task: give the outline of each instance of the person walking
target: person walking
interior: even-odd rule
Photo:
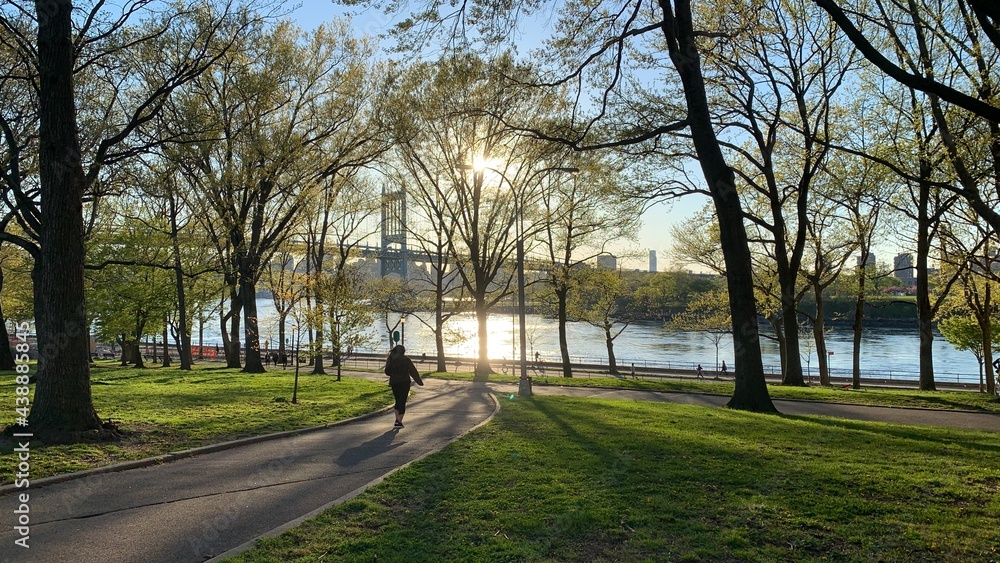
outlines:
[[[697,364],[697,379],[704,379],[703,374],[703,369],[701,363]]]
[[[394,428],[403,428],[402,420],[406,409],[406,404],[411,386],[411,377],[419,386],[423,386],[423,382],[416,368],[410,358],[405,355],[405,346],[397,345],[390,351],[385,364],[384,373],[389,376],[389,384],[392,390],[395,401],[394,409],[395,417]]]
[[[727,366],[725,361],[723,359],[721,367],[721,374],[723,377],[727,376]]]

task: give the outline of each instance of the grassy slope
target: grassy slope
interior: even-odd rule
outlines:
[[[38,478],[220,442],[232,439],[313,426],[361,415],[392,404],[391,392],[385,384],[347,376],[339,383],[334,376],[299,375],[298,404],[292,404],[293,372],[279,370],[257,375],[242,374],[239,370],[201,365],[192,373],[170,368],[131,369],[103,363],[91,371],[94,405],[102,418],[112,420],[129,434],[121,442],[32,447],[32,477]],[[13,421],[13,377],[3,376],[0,388],[0,404],[11,404],[8,421]],[[9,454],[14,446],[8,441],[0,441],[0,454]],[[11,483],[12,476],[6,473],[2,482]]]
[[[360,496],[240,556],[238,561],[547,561],[943,561],[994,561],[1000,558],[1000,451],[995,434],[816,418],[772,416],[680,405],[538,397],[526,401],[502,399],[504,407],[493,422],[439,453],[402,470]]]

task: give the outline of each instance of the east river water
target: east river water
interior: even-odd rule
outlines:
[[[630,365],[690,369],[701,363],[706,370],[714,369],[716,362],[716,347],[712,339],[702,333],[666,330],[660,323],[640,322],[630,325],[614,342],[614,350],[619,367],[629,369]],[[917,380],[919,365],[918,351],[919,336],[916,328],[871,328],[864,331],[861,350],[862,377]],[[979,368],[974,355],[968,351],[957,351],[939,334],[935,334],[933,353],[936,382],[979,383]],[[583,323],[569,323],[567,328],[570,354],[574,363],[607,363],[607,351],[602,330]],[[559,361],[559,349],[556,320],[528,314],[526,325],[528,356],[532,360],[537,351],[542,361]],[[490,316],[488,346],[491,359],[518,358],[516,318],[508,313]],[[449,323],[450,340],[446,347],[446,355],[472,358],[477,355],[476,322],[473,314],[453,318]],[[835,376],[851,376],[853,332],[848,328],[836,327],[826,335],[832,372]],[[430,315],[408,316],[402,336],[410,355],[435,354],[433,333],[417,317],[429,320]],[[277,321],[270,299],[260,298],[258,302],[262,337],[269,340],[271,350],[277,346]],[[366,351],[384,351],[389,345],[389,331],[384,320],[378,320],[368,331],[371,341]],[[818,366],[811,334],[804,334],[801,340],[802,368],[818,378]],[[765,370],[780,374],[778,344],[769,338],[761,338]],[[718,359],[732,366],[732,339],[727,336],[719,344]],[[221,342],[217,321],[205,326],[205,345],[213,345]],[[398,315],[389,315],[395,325]],[[197,343],[197,331],[192,339]]]

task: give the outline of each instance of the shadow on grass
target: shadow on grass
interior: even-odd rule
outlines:
[[[848,430],[875,437],[891,437],[919,444],[925,452],[938,454],[943,446],[958,446],[979,452],[1000,455],[1000,446],[994,433],[987,431],[963,430],[925,426],[913,426],[871,421],[857,421],[846,419],[825,417],[792,415],[782,415],[782,418],[833,429]],[[978,457],[970,453],[968,457],[970,461],[977,461]],[[966,432],[981,432],[976,436],[971,436]],[[961,438],[956,438],[956,431],[963,434]],[[869,439],[861,437],[862,442],[867,444]]]
[[[940,397],[930,396],[925,397],[918,397],[921,402],[937,406],[940,408],[948,410],[957,410],[969,412],[979,412],[992,413],[997,414],[993,410],[980,406],[949,400]]]

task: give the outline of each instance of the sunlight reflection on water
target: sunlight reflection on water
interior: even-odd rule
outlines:
[[[614,342],[614,350],[619,366],[637,365],[691,369],[700,362],[706,369],[715,369],[716,349],[713,342],[702,333],[668,331],[658,323],[638,322],[628,327]],[[862,343],[861,365],[864,373],[886,373],[898,378],[915,378],[919,368],[918,351],[919,336],[916,329],[882,328],[866,331]],[[936,334],[933,350],[936,376],[942,381],[978,382],[978,367],[973,354],[956,350]],[[607,363],[607,351],[602,330],[582,323],[569,323],[566,329],[571,360],[576,363]],[[555,320],[528,314],[526,321],[526,336],[529,361],[538,352],[542,361],[557,361],[559,357],[558,327]],[[516,316],[491,314],[488,324],[488,355],[493,360],[518,358]],[[471,358],[478,356],[477,322],[473,313],[452,317],[448,324],[449,338],[446,343],[445,355]],[[828,349],[834,353],[830,358],[834,375],[849,375],[852,355],[852,334],[850,328],[835,328],[827,336]],[[421,314],[407,319],[404,338],[409,353],[434,355],[435,351],[433,333],[421,320],[430,321],[431,314]],[[269,299],[258,299],[258,306],[261,322],[261,336],[271,340],[272,349],[277,343],[276,315]],[[380,352],[388,348],[390,338],[381,318],[368,331],[372,341],[370,350]],[[761,338],[765,367],[776,374],[779,364],[777,343],[767,338]],[[803,368],[816,375],[818,367],[811,335],[802,338]],[[732,340],[725,337],[719,347],[719,360],[732,364]],[[206,326],[205,343],[209,345],[220,342],[218,329]]]

